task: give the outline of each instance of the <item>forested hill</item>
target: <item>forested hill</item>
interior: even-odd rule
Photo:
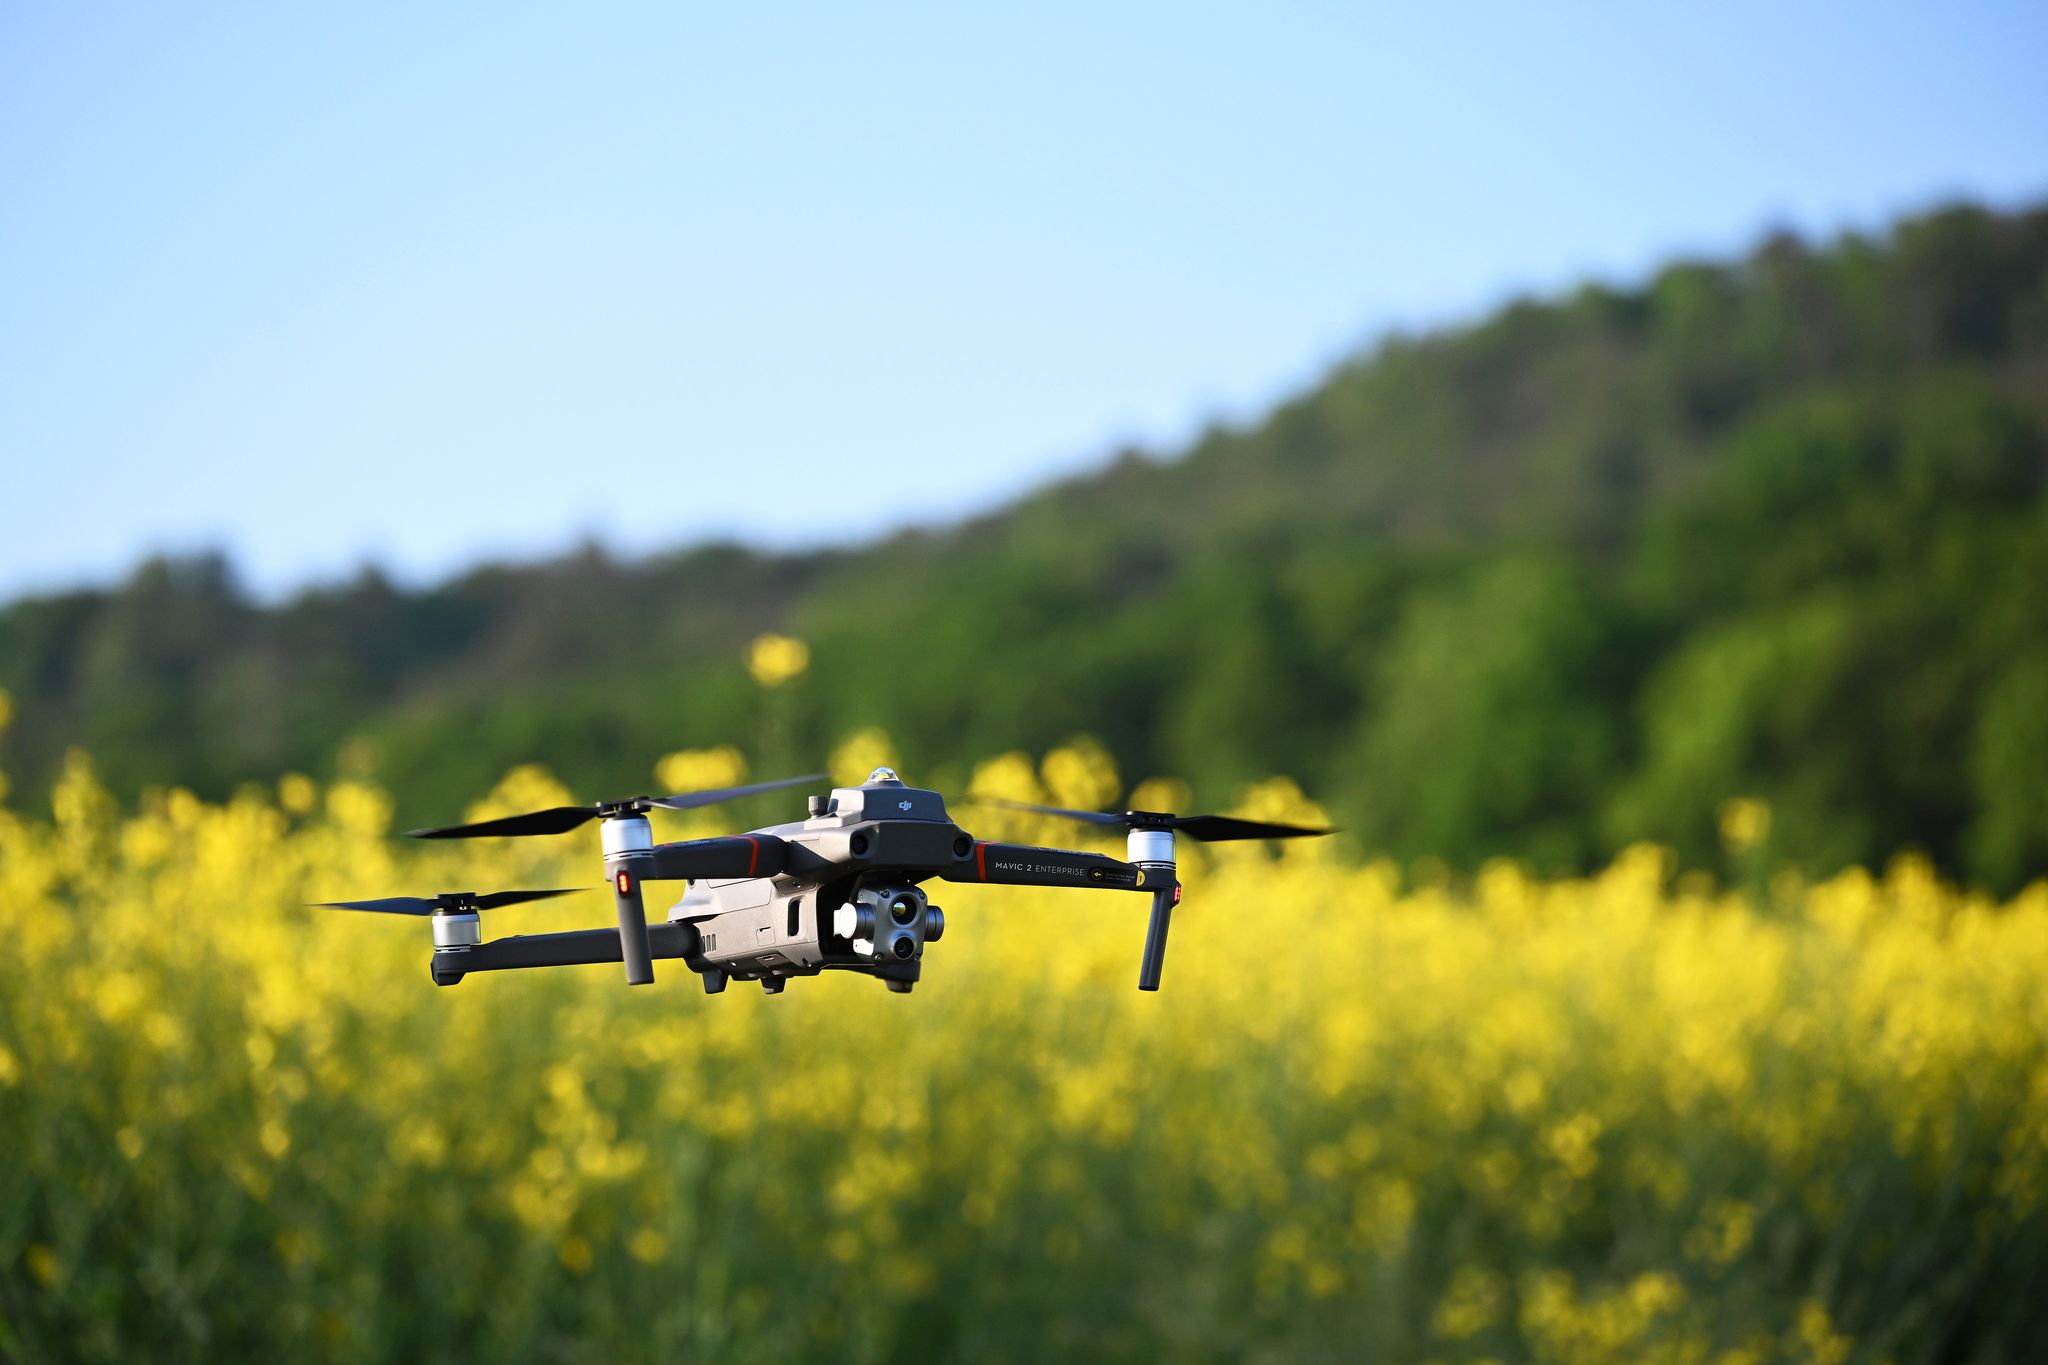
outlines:
[[[0,611],[0,678],[17,714],[0,747],[18,802],[38,800],[67,744],[84,743],[118,791],[176,782],[213,794],[288,770],[372,764],[410,817],[449,817],[515,760],[541,759],[588,795],[643,789],[653,755],[686,746],[737,741],[762,767],[809,763],[856,726],[886,728],[917,778],[958,780],[974,758],[1090,732],[1107,742],[1127,776],[1181,774],[1210,802],[1269,772],[1294,774],[1370,847],[1468,865],[1500,853],[1565,867],[1647,836],[1711,865],[1724,801],[1759,797],[1773,813],[1758,857],[1794,857],[1817,869],[1919,846],[1955,870],[2003,887],[2048,866],[2048,215],[1955,209],[1820,246],[1778,236],[1738,263],[1676,263],[1643,285],[1515,304],[1473,327],[1381,343],[1252,426],[1216,430],[1171,457],[1132,453],[980,521],[846,552],[777,558],[719,546],[628,564],[592,552],[543,565],[485,568],[428,591],[401,592],[373,575],[272,609],[252,605],[219,559],[147,564],[119,589],[24,601]],[[812,642],[811,672],[767,694],[742,669],[744,642],[772,627]]]

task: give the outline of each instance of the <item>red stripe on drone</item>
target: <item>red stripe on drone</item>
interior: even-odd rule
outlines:
[[[986,852],[987,844],[978,842],[975,846],[977,872],[979,880],[987,881],[986,860]]]
[[[758,865],[759,843],[757,839],[750,836],[740,836],[747,839],[750,846],[750,858],[748,871],[746,875],[750,878],[754,876]]]

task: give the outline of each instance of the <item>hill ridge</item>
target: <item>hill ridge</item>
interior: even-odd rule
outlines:
[[[120,587],[31,598],[0,609],[0,679],[19,715],[0,748],[18,790],[41,791],[69,743],[88,745],[117,791],[177,782],[217,795],[241,781],[374,759],[407,814],[436,815],[527,757],[591,786],[637,785],[659,752],[731,739],[766,765],[809,760],[852,727],[881,724],[921,770],[960,776],[975,757],[1097,732],[1131,778],[1174,771],[1217,800],[1239,781],[1287,770],[1329,799],[1367,842],[1400,855],[1585,864],[1623,838],[1660,837],[1699,863],[1723,858],[1715,814],[1726,797],[1760,796],[1778,812],[1775,852],[1823,866],[1921,844],[1947,866],[2001,884],[2040,864],[2048,837],[2014,785],[2048,743],[2028,718],[2048,643],[2017,576],[2048,561],[2040,514],[2048,401],[2048,211],[1956,207],[1817,246],[1780,234],[1735,263],[1678,262],[1631,289],[1591,283],[1547,301],[1518,301],[1469,326],[1382,340],[1252,422],[1213,426],[1173,458],[1129,449],[978,518],[904,530],[862,546],[789,554],[711,543],[626,562],[592,549],[533,565],[484,565],[426,589],[400,590],[373,572],[263,608],[248,600],[219,556],[148,562]],[[791,689],[764,696],[739,666],[740,646],[762,629],[792,630],[813,642],[813,673]],[[1855,751],[1886,742],[1899,748],[1899,773]],[[1826,736],[1829,715],[1857,715],[1863,728]]]

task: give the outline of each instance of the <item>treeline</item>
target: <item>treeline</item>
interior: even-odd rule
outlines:
[[[404,593],[373,575],[269,610],[250,603],[221,559],[148,564],[120,589],[20,602],[0,613],[0,679],[19,711],[0,753],[18,788],[39,791],[68,743],[86,743],[119,790],[177,782],[214,794],[286,770],[373,769],[398,792],[402,818],[447,816],[515,760],[541,759],[591,796],[644,788],[653,756],[679,747],[735,741],[765,768],[809,764],[852,728],[883,726],[919,778],[959,781],[974,758],[1096,733],[1131,777],[1179,774],[1209,803],[1273,771],[1296,775],[1368,847],[1465,866],[1504,854],[1550,869],[1589,863],[1628,839],[1656,838],[1711,866],[1724,802],[1755,797],[1772,813],[1753,857],[1830,867],[1918,846],[1955,872],[2006,888],[2048,866],[2048,213],[1958,208],[1818,247],[1781,235],[1738,263],[1677,263],[1635,290],[1592,285],[1560,300],[1518,303],[1474,327],[1384,342],[1250,427],[1215,430],[1172,459],[1134,452],[980,522],[828,555],[773,557],[722,546],[626,565],[595,551],[540,566],[483,569],[432,590]],[[765,628],[797,633],[814,646],[810,673],[771,693],[753,685],[740,662],[746,641]]]

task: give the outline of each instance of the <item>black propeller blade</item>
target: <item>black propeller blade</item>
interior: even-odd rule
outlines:
[[[1071,819],[1086,823],[1130,829],[1171,829],[1205,842],[1323,836],[1335,830],[1270,823],[1220,815],[1179,816],[1166,813],[1130,811],[1120,813],[1073,810],[996,798],[980,798],[985,804]]]
[[[420,829],[408,832],[409,837],[428,839],[544,835],[568,832],[601,815],[604,807],[594,806],[559,807],[461,825]]]
[[[1219,815],[1174,817],[1173,828],[1199,841],[1211,842],[1235,840],[1317,837],[1334,833],[1335,829],[1294,826]]]
[[[470,823],[409,831],[410,837],[429,839],[547,835],[567,832],[599,817],[643,811],[652,805],[671,810],[690,810],[770,791],[829,780],[823,773],[768,782],[663,796],[639,796],[581,806],[564,806]]]
[[[819,773],[756,784],[665,796],[645,798],[650,805],[677,811],[695,809],[765,792],[830,780],[827,774]]]
[[[514,890],[480,894],[469,892],[444,893],[433,897],[393,897],[356,901],[316,903],[316,907],[414,915],[480,911],[518,903],[567,895],[595,888],[568,888],[563,889]]]

